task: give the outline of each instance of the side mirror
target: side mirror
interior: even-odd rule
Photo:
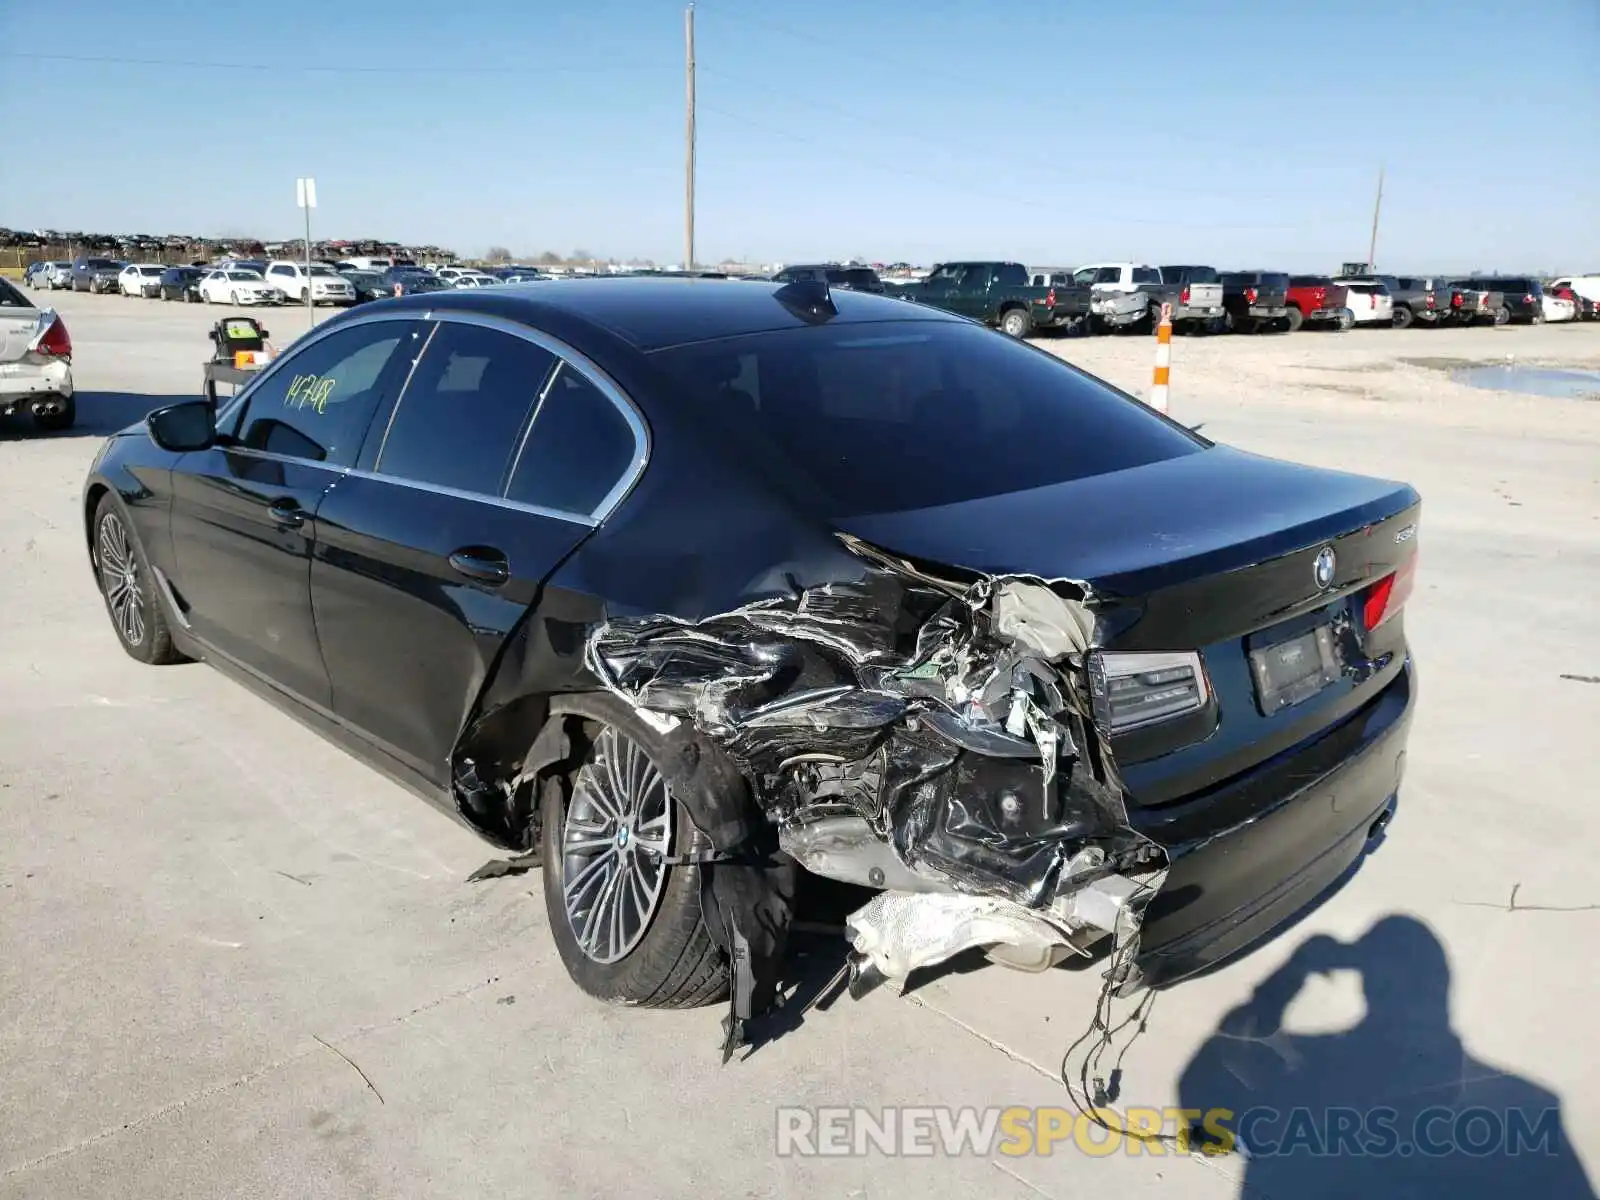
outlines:
[[[183,453],[210,448],[216,441],[215,413],[207,399],[183,402],[153,411],[146,418],[147,429],[152,440],[159,447],[170,452]]]

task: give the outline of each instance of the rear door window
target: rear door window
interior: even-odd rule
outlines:
[[[246,394],[237,437],[244,448],[344,467],[353,464],[390,376],[386,369],[395,361],[397,349],[414,325],[408,321],[387,321],[344,328],[283,359],[270,374]]]
[[[547,389],[517,457],[505,498],[565,514],[603,517],[602,506],[627,477],[643,448],[632,423],[611,397],[572,364],[563,362]]]
[[[1015,263],[1009,263],[1001,266],[997,273],[997,283],[1006,286],[1027,286],[1027,274],[1026,269],[1023,265]]]
[[[379,474],[469,493],[499,495],[522,429],[556,361],[552,352],[509,332],[456,322],[442,322],[428,343],[389,421],[374,468]]]
[[[1154,267],[1142,266],[1133,268],[1133,284],[1162,283],[1160,273]]]

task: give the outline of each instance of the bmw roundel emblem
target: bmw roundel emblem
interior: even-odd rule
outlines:
[[[1313,565],[1314,580],[1319,589],[1327,589],[1333,582],[1336,569],[1336,556],[1334,550],[1330,547],[1325,547],[1318,553]]]

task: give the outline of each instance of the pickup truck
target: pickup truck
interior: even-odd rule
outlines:
[[[1286,273],[1259,271],[1226,272],[1222,275],[1226,326],[1230,332],[1251,333],[1264,329],[1279,332],[1289,331],[1291,319],[1288,315],[1287,294],[1290,279]]]
[[[976,320],[1021,339],[1036,329],[1063,329],[1078,326],[1088,317],[1090,309],[1090,288],[1070,286],[1037,287],[1030,284],[1027,268],[1019,262],[969,261],[938,264],[923,280],[903,286],[892,294]]]
[[[1506,304],[1503,293],[1488,286],[1485,281],[1473,278],[1452,280],[1450,286],[1460,290],[1464,295],[1476,298],[1477,306],[1475,313],[1465,319],[1470,323],[1482,323],[1487,322],[1497,325],[1506,324],[1510,319],[1510,311]]]
[[[1289,331],[1297,331],[1302,325],[1331,326],[1341,331],[1349,330],[1354,323],[1345,287],[1325,276],[1296,275],[1290,277],[1286,298],[1288,309]]]
[[[1092,289],[1091,324],[1099,328],[1114,329],[1133,327],[1147,332],[1158,322],[1162,303],[1171,304],[1173,325],[1178,328],[1211,327],[1224,317],[1223,294],[1219,275],[1213,268],[1196,266],[1161,268],[1150,265],[1125,262],[1092,264],[1076,269],[1072,283]]]

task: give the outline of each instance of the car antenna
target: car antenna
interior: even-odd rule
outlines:
[[[813,279],[790,282],[775,292],[773,297],[792,313],[808,324],[823,324],[839,314],[826,281]]]

